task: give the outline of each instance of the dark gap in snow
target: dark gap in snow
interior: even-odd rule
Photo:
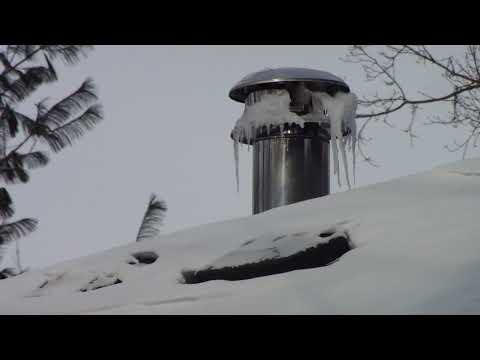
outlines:
[[[6,279],[9,278],[16,276],[20,274],[16,269],[12,268],[6,268],[1,271],[0,272],[0,280]]]
[[[300,233],[295,233],[291,235],[295,237],[302,236],[303,236],[309,233],[305,232],[298,232]]]
[[[131,265],[144,264],[151,264],[155,262],[158,258],[158,256],[155,252],[151,251],[146,251],[142,252],[139,252],[132,254],[132,257],[136,259],[137,261],[138,262],[130,261],[127,263]]]
[[[349,239],[345,234],[331,239],[326,243],[322,243],[286,257],[273,258],[254,263],[249,263],[235,267],[213,268],[209,268],[196,271],[194,270],[182,270],[183,283],[188,284],[194,284],[214,280],[227,280],[231,281],[244,280],[259,277],[288,272],[295,270],[313,268],[326,266],[334,262],[344,254],[353,248]]]
[[[250,240],[249,240],[243,243],[241,246],[246,246],[254,242],[256,239],[252,239]]]
[[[331,236],[335,233],[333,232],[324,232],[318,235],[322,238],[326,238]]]
[[[50,281],[46,280],[37,288],[40,289],[41,289],[45,287],[49,282]]]
[[[109,275],[105,276],[98,276],[93,279],[84,287],[80,289],[80,292],[84,292],[91,291],[111,286],[122,283],[122,280],[121,280],[117,277],[113,275]]]
[[[470,172],[454,171],[450,171],[450,173],[466,176],[480,176],[480,173],[478,172]]]
[[[283,236],[279,236],[273,239],[272,242],[275,242],[282,239],[286,237],[286,235],[281,235]]]
[[[94,286],[90,289],[83,288],[79,290],[82,292],[84,292],[91,291],[106,287],[118,284],[120,284],[123,282],[119,279],[116,279],[113,283],[106,285],[105,285]]]

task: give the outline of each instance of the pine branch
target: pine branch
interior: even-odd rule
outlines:
[[[46,52],[53,59],[59,58],[65,63],[69,65],[74,65],[83,58],[87,56],[88,51],[93,50],[93,45],[42,45],[42,50]]]
[[[52,75],[57,79],[58,79],[58,76],[55,69],[48,56],[46,55],[44,55],[45,60],[47,64],[47,67]]]
[[[7,138],[7,131],[8,131],[7,127],[7,123],[4,121],[0,120],[0,159],[4,158],[6,156]],[[0,118],[1,120],[1,116]]]
[[[9,247],[5,245],[0,245],[0,267],[6,254],[7,252]],[[2,275],[5,275],[5,271],[9,269],[4,269],[3,270],[1,266],[0,269],[2,269],[2,271],[0,273],[0,280],[1,278],[2,280]],[[6,277],[7,276],[3,276],[5,279]]]
[[[23,58],[28,58],[34,61],[34,57],[38,48],[38,45],[9,45],[7,49],[7,54],[18,55],[25,57]],[[14,61],[11,58],[10,62]]]
[[[14,71],[19,68],[19,66],[28,61],[34,60],[35,56],[42,51],[44,51],[53,59],[59,58],[69,65],[72,65],[78,62],[82,57],[86,57],[88,51],[93,49],[93,45],[10,45],[10,48],[17,49],[24,57],[19,61],[4,72],[4,74],[8,74],[10,71]]]
[[[2,125],[6,127],[8,131],[6,132],[9,136],[9,138],[13,138],[17,135],[19,123],[23,123],[24,121],[28,122],[33,120],[26,116],[13,110],[10,106],[6,105],[3,109],[2,113],[0,117],[0,121],[2,122]]]
[[[20,65],[28,61],[33,60],[35,56],[38,52],[42,50],[42,46],[30,52],[25,53],[23,59],[22,59],[14,65],[12,65],[5,55],[4,53],[0,53],[0,59],[5,69],[0,75],[0,89],[7,90],[11,84],[9,80],[12,76],[12,73],[18,77],[21,73],[18,69]],[[0,98],[5,95],[5,90],[0,94]],[[12,44],[9,48],[15,47]],[[22,47],[22,45],[17,45],[18,47]]]
[[[22,127],[24,134],[28,137],[24,140],[28,140],[33,136],[42,136],[47,133],[50,132],[50,128],[49,128],[30,118],[22,114],[18,113],[16,113],[17,119],[20,123]]]
[[[27,116],[14,111],[10,108],[5,108],[7,111],[1,116],[6,116],[9,121],[16,122],[11,126],[21,124],[27,137],[5,156],[4,160],[9,158],[34,136],[45,142],[53,151],[58,152],[67,146],[73,145],[73,142],[85,134],[85,132],[93,129],[103,118],[102,109],[100,104],[96,104],[90,107],[81,115],[65,124],[64,120],[69,118],[72,113],[82,109],[97,97],[94,91],[94,86],[92,80],[86,80],[78,90],[51,108],[44,116],[35,121]],[[0,175],[7,183],[11,183],[17,177],[11,171]],[[41,115],[45,108],[45,100],[38,104],[37,103],[38,111]],[[52,130],[44,123],[55,124],[64,124]],[[19,175],[25,175],[20,171]]]
[[[13,203],[10,196],[8,192],[5,188],[0,188],[0,218],[4,219],[12,217],[14,213]]]
[[[46,103],[49,99],[48,97],[46,98],[35,104],[35,105],[37,109],[37,113],[36,118],[38,119],[46,115],[46,114],[49,110],[49,109]]]
[[[0,225],[0,246],[7,245],[11,242],[19,239],[33,232],[37,228],[38,222],[36,219],[30,218],[25,218],[27,219],[22,219],[18,221],[11,223]]]
[[[23,71],[17,71],[18,79],[12,82],[6,81],[2,81],[3,92],[0,95],[9,95],[14,102],[18,102],[25,99],[36,90],[41,85],[52,82],[57,80],[57,75],[54,69],[50,67],[37,66],[35,67],[30,67]]]
[[[35,91],[40,85],[58,80],[58,76],[52,62],[58,59],[69,65],[77,63],[94,46],[88,45],[8,45],[6,53],[0,51],[0,69],[3,64],[0,76],[0,178],[9,183],[26,182],[30,179],[27,170],[45,166],[49,160],[46,154],[40,151],[32,152],[39,139],[46,141],[57,151],[71,144],[87,131],[92,129],[102,118],[101,108],[99,104],[94,104],[97,99],[96,91],[93,83],[90,79],[83,83],[80,89],[56,105],[49,109],[44,100],[37,104],[37,112],[35,120],[14,110],[11,106],[25,99]],[[14,222],[0,225],[0,263],[6,245],[13,241],[17,241],[17,261],[20,269],[18,240],[36,229],[38,223],[36,219],[24,219]],[[12,216],[14,212],[12,201],[6,189],[0,187],[0,219],[4,219]],[[15,138],[19,131],[20,125],[23,129],[25,137],[19,142],[7,154],[6,147],[7,141],[11,138]],[[34,141],[28,153],[22,154],[17,151],[33,137]],[[44,57],[44,66],[37,66],[23,67],[29,62],[35,62],[42,53]]]
[[[83,114],[67,123],[53,130],[42,135],[40,139],[46,142],[54,152],[58,152],[68,146],[72,146],[74,142],[83,136],[88,131],[92,130],[103,118],[102,109],[100,104],[96,104],[87,109]]]
[[[6,161],[5,159],[1,161],[0,170],[0,178],[7,184],[26,183],[29,181],[30,177],[24,168],[22,164],[15,160],[13,160],[13,157],[9,157]]]
[[[41,84],[57,80],[57,74],[49,58],[55,59],[59,59],[70,65],[76,64],[81,58],[86,57],[89,50],[93,49],[93,45],[18,45],[14,46],[9,46],[9,50],[14,53],[23,55],[23,59],[12,65],[4,55],[1,59],[5,69],[0,76],[0,88],[4,90],[0,94],[1,97],[10,93],[16,102],[23,100],[40,86]],[[24,71],[19,70],[20,65],[26,62],[34,59],[35,55],[43,50],[47,67],[39,66],[28,68]],[[8,80],[12,72],[20,79],[12,83]]]
[[[62,125],[73,115],[93,104],[98,98],[96,92],[96,88],[93,80],[90,78],[83,82],[79,89],[74,92],[59,102],[37,119],[39,123],[51,127],[57,127]]]
[[[16,155],[18,160],[22,165],[24,167],[28,169],[34,169],[45,166],[49,163],[49,158],[45,152],[39,151],[35,151],[37,152],[32,152],[24,154],[18,154]]]
[[[157,227],[162,224],[167,210],[167,206],[165,202],[161,200],[158,200],[155,194],[152,194],[146,211],[144,216],[136,238],[137,242],[141,241],[145,239],[153,237],[157,235],[159,231]]]
[[[5,183],[10,184],[19,183],[17,182],[26,183],[29,179],[29,175],[26,170],[27,169],[31,170],[37,168],[42,167],[48,164],[49,159],[45,152],[37,151],[35,152],[31,152],[24,154],[13,152],[3,159],[0,160],[0,177]]]

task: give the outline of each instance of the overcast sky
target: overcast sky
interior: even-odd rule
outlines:
[[[15,201],[18,216],[39,218],[40,222],[38,231],[21,241],[23,266],[39,267],[133,242],[150,194],[155,193],[167,201],[169,208],[162,233],[167,233],[198,225],[251,215],[251,154],[244,146],[240,158],[240,193],[236,193],[232,145],[229,134],[244,106],[227,98],[230,88],[246,74],[268,67],[292,66],[312,68],[331,72],[345,80],[358,96],[373,90],[372,85],[365,82],[361,69],[356,65],[342,62],[339,58],[346,54],[346,46],[99,46],[85,60],[73,67],[58,66],[60,81],[42,88],[23,110],[34,112],[33,102],[47,96],[57,100],[76,89],[87,76],[93,77],[98,86],[105,114],[105,121],[74,146],[57,155],[52,154],[49,166],[31,173],[31,183],[8,187]],[[426,114],[443,111],[439,106],[426,108],[420,115],[417,132],[420,137],[411,149],[407,135],[398,130],[407,126],[408,112],[392,116],[392,122],[399,127],[393,130],[381,124],[372,126],[368,133],[373,139],[367,150],[382,165],[376,169],[360,161],[357,170],[357,187],[375,183],[425,170],[461,158],[461,154],[445,151],[443,146],[462,134],[449,128],[420,126]],[[413,63],[404,65],[401,74],[413,91],[424,90],[440,95],[445,87],[443,80]],[[458,46],[441,46],[436,51],[446,54],[458,54]],[[339,189],[332,176],[330,192],[347,191],[345,187]],[[468,157],[478,156],[478,151],[469,153]]]

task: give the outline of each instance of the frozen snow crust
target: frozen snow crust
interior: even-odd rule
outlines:
[[[333,96],[322,92],[312,92],[303,87],[299,96],[303,99],[303,103],[312,102],[312,112],[301,116],[290,110],[291,98],[287,90],[281,89],[257,92],[261,98],[258,102],[246,103],[242,116],[238,119],[232,132],[237,190],[239,185],[239,144],[243,142],[251,144],[261,129],[266,129],[267,134],[274,128],[279,128],[282,135],[285,125],[297,125],[303,128],[309,122],[328,125],[331,141],[333,157],[334,173],[337,177],[339,186],[341,186],[339,158],[339,151],[342,157],[347,185],[351,188],[346,150],[347,145],[352,153],[353,167],[353,175],[355,180],[355,153],[357,137],[356,117],[357,99],[356,94],[339,91]]]
[[[480,211],[480,159],[472,159],[439,167],[432,170],[361,188],[270,210],[261,214],[193,228],[138,243],[131,244],[38,270],[32,270],[18,276],[0,281],[0,314],[296,314],[480,314],[480,223],[477,216]],[[275,246],[285,256],[321,240],[317,234],[333,231],[348,235],[354,247],[331,265],[238,281],[215,280],[193,285],[181,283],[181,270],[243,263],[270,254],[266,249]],[[155,261],[138,266],[131,255],[152,252],[159,256]],[[253,239],[257,239],[248,246],[244,244]],[[252,250],[247,254],[241,252],[246,249]]]

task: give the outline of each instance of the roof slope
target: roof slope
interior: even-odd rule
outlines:
[[[261,214],[194,228],[121,247],[40,270],[33,270],[15,278],[0,281],[0,313],[114,314],[355,314],[480,313],[480,220],[480,158],[444,166],[425,172],[272,210]],[[319,233],[339,226],[346,230],[356,247],[329,266],[303,270],[239,281],[212,281],[191,285],[179,283],[180,273],[183,268],[200,268],[223,261],[249,240],[302,233]],[[149,265],[137,264],[132,255],[139,251],[157,252],[158,259]]]

